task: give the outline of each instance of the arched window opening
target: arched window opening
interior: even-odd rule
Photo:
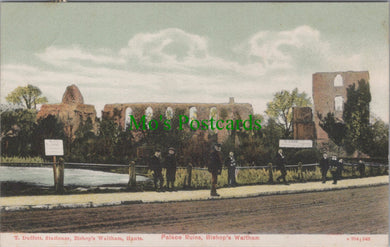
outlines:
[[[173,109],[170,107],[168,107],[165,114],[166,115],[166,119],[171,120],[173,118],[174,114]]]
[[[196,107],[191,107],[189,111],[189,122],[190,124],[192,120],[196,120],[197,118],[197,111]]]
[[[146,126],[149,130],[149,123],[152,119],[153,115],[153,110],[149,105],[145,111],[145,118],[146,122]]]
[[[343,80],[340,74],[339,74],[335,77],[334,82],[334,87],[342,87],[343,85]]]
[[[216,121],[218,120],[218,116],[217,109],[216,107],[212,107],[210,110],[210,114],[209,118],[211,122],[211,119],[213,119],[213,123],[212,126],[214,129],[215,132],[217,130],[216,126],[217,127]]]
[[[335,99],[335,111],[343,111],[344,100],[342,96],[336,96]]]
[[[130,127],[131,119],[130,115],[133,115],[133,112],[131,108],[129,107],[127,107],[125,111],[125,115],[124,130],[126,130]]]

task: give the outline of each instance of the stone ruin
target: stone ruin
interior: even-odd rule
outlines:
[[[96,111],[93,105],[84,104],[84,100],[82,95],[80,91],[77,86],[73,84],[67,87],[63,96],[61,104],[47,104],[43,105],[37,115],[37,119],[45,118],[49,115],[53,115],[58,117],[60,121],[64,124],[64,129],[66,136],[71,138],[71,140],[75,140],[75,133],[79,127],[81,123],[85,123],[89,117],[92,122],[93,128],[95,133],[97,132],[96,115]]]
[[[313,74],[312,82],[313,98],[313,111],[315,126],[315,130],[318,144],[327,143],[329,140],[327,133],[319,126],[319,120],[318,113],[325,117],[329,111],[330,112],[334,113],[336,118],[342,121],[344,103],[347,101],[347,88],[355,83],[357,84],[359,80],[363,79],[367,82],[369,82],[369,71],[348,71],[346,72],[322,72]]]

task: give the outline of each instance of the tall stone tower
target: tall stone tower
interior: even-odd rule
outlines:
[[[355,83],[357,84],[359,80],[363,79],[367,82],[369,82],[369,71],[348,71],[346,72],[322,72],[313,74],[312,82],[313,96],[313,111],[316,133],[317,139],[317,143],[321,144],[329,140],[327,133],[319,126],[319,119],[318,114],[320,114],[324,117],[330,112],[334,113],[336,118],[342,121],[344,104],[347,100],[347,88]]]

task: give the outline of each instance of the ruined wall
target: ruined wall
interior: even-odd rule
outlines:
[[[136,103],[114,104],[106,104],[102,113],[102,118],[114,120],[123,130],[125,127],[126,113],[126,109],[130,108],[136,119],[145,114],[146,109],[150,106],[153,110],[153,119],[157,119],[162,114],[164,118],[168,107],[172,108],[174,114],[190,116],[190,108],[195,107],[197,111],[197,120],[210,119],[210,111],[214,106],[216,109],[217,119],[224,119],[222,120],[231,119],[243,119],[241,120],[249,119],[249,115],[253,115],[253,109],[251,104],[241,103],[235,103],[231,98],[229,103]],[[229,136],[228,130],[225,128],[222,130],[216,130],[217,140],[219,142],[224,142]],[[208,135],[200,132],[204,132],[206,131],[197,130],[196,134],[207,140]]]
[[[328,135],[319,125],[319,119],[317,113],[320,113],[323,117],[327,115],[328,112],[333,112],[338,119],[342,122],[343,105],[347,100],[347,88],[362,79],[369,83],[369,71],[360,71],[356,72],[352,71],[346,72],[322,72],[313,74],[313,81],[312,79],[313,87],[313,102],[314,100],[313,110],[316,133],[318,143],[328,142]]]
[[[315,138],[315,126],[314,124],[312,111],[311,107],[293,107],[293,129],[294,139],[297,140],[314,140]]]
[[[63,96],[62,103],[58,104],[49,104],[43,105],[37,115],[37,119],[45,118],[49,115],[53,115],[58,117],[60,121],[64,124],[64,129],[66,136],[71,137],[73,141],[75,137],[75,133],[79,127],[81,123],[85,122],[89,117],[92,121],[94,128],[95,134],[97,130],[96,117],[96,111],[94,106],[85,104],[81,93],[75,84],[70,86],[68,86]]]

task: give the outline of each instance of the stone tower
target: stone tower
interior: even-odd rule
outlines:
[[[312,84],[313,94],[313,111],[316,133],[317,139],[317,143],[321,144],[329,140],[327,133],[319,126],[319,120],[318,113],[325,117],[329,111],[330,112],[334,113],[336,118],[342,121],[344,104],[347,100],[347,88],[355,83],[357,84],[359,80],[363,79],[367,82],[369,82],[369,71],[348,71],[346,72],[322,72],[313,74]]]

